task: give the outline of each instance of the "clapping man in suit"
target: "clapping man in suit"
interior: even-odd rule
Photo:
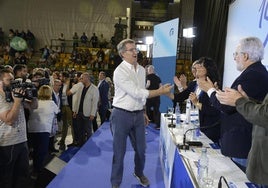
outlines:
[[[245,171],[247,164],[247,160],[249,152],[252,143],[252,124],[247,121],[236,109],[235,107],[221,104],[216,97],[216,93],[217,89],[212,81],[208,77],[201,79],[197,79],[197,83],[201,90],[205,91],[208,95],[213,106],[223,112],[221,120],[221,136],[220,141],[221,151],[223,155],[228,156],[244,171]],[[237,70],[241,72],[241,73],[236,79],[231,86],[232,89],[237,89],[240,84],[248,95],[248,96],[256,100],[261,101],[263,100],[268,91],[268,73],[266,69],[263,65],[261,61],[264,55],[264,47],[262,42],[259,38],[253,37],[248,37],[240,40],[236,48],[234,55],[234,59],[236,63]]]

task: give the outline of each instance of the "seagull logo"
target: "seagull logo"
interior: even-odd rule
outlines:
[[[171,28],[169,32],[169,36],[173,36],[174,34],[174,28]]]

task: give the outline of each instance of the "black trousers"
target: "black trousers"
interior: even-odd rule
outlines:
[[[19,144],[8,146],[0,146],[0,187],[3,188],[20,188],[29,187],[29,166],[28,149],[27,142],[24,142]]]
[[[92,122],[89,117],[85,117],[82,113],[78,113],[76,117],[76,118],[73,119],[77,121],[78,131],[79,131],[77,140],[79,145],[81,146],[91,137],[92,133]]]
[[[159,127],[160,127],[160,114],[161,116],[159,109],[160,105],[160,101],[147,99],[146,105],[146,109],[147,115],[150,117],[148,118]]]

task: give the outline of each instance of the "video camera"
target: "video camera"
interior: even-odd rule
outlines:
[[[22,89],[24,92],[24,94],[22,95],[18,93],[14,93],[14,96],[17,97],[21,97],[28,100],[32,100],[35,97],[37,97],[37,89],[34,84],[33,84],[29,82],[24,82],[20,80],[13,80],[12,82],[11,80],[10,86],[4,88],[5,93],[6,97],[6,101],[8,102],[12,102],[13,101],[12,92],[15,89]]]
[[[39,88],[44,85],[50,85],[50,79],[46,78],[40,78],[31,82],[34,83],[38,83],[38,88]]]

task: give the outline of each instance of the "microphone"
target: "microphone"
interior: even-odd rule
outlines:
[[[227,182],[226,178],[223,176],[221,176],[218,183],[218,188],[222,188],[222,180],[223,178],[225,185],[226,183],[227,188],[230,188],[229,184]]]
[[[201,127],[195,127],[197,128],[193,128],[186,130],[186,131],[183,136],[183,145],[179,145],[178,147],[180,148],[178,149],[189,150],[189,147],[192,146],[201,146],[203,145],[202,142],[198,141],[190,141],[186,142],[186,134],[190,131],[196,130],[200,128]]]
[[[196,130],[199,129],[204,129],[216,127],[220,122],[218,121],[209,126],[197,127],[186,130],[183,136],[183,144],[181,145],[178,144],[177,146],[179,149],[188,150],[189,150],[189,147],[192,146],[202,147],[203,146],[202,142],[198,141],[187,141],[186,143],[186,134],[190,131]]]

